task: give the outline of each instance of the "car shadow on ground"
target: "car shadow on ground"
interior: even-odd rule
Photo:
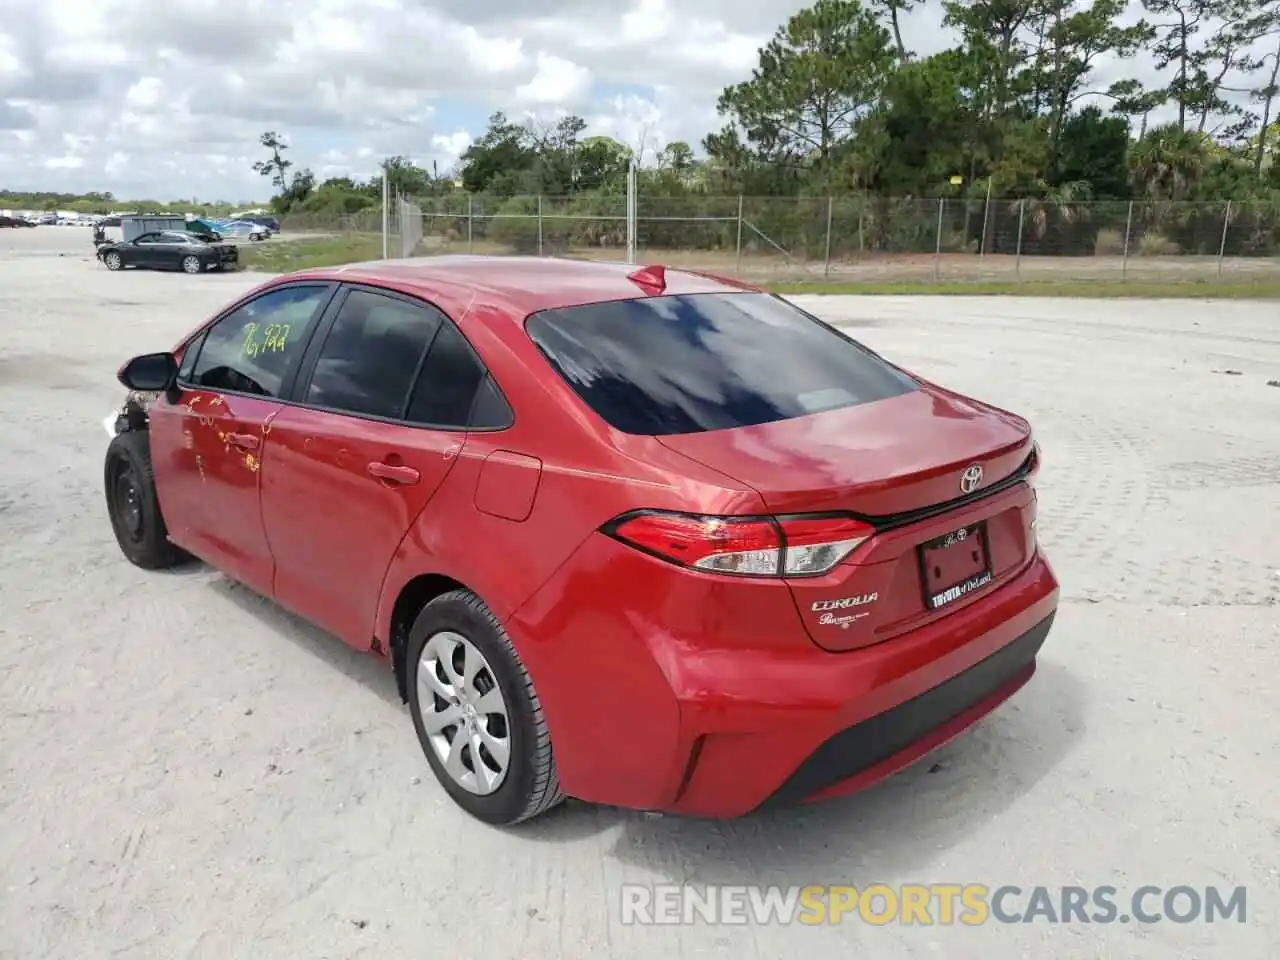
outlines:
[[[1062,665],[1042,658],[1034,678],[1008,702],[957,738],[886,781],[854,796],[720,821],[651,814],[571,801],[536,819],[507,829],[512,842],[561,844],[616,831],[609,855],[628,871],[662,872],[668,882],[706,884],[759,884],[761,876],[778,885],[883,882],[887,877],[923,874],[938,857],[1005,812],[1058,766],[1084,733],[1083,684]],[[397,711],[405,710],[386,660],[350,648],[338,639],[234,581],[219,576],[209,587],[260,621],[272,637],[281,636],[376,694]],[[414,736],[406,716],[406,737]]]
[[[516,840],[558,843],[611,830],[619,831],[610,853],[631,873],[660,871],[668,882],[704,884],[759,884],[763,876],[775,884],[869,883],[927,873],[934,861],[1003,814],[1057,767],[1083,735],[1083,684],[1062,665],[1042,660],[1035,676],[1014,698],[956,739],[885,782],[853,796],[724,821],[658,816],[573,803],[511,831]]]
[[[261,622],[272,637],[282,637],[368,689],[397,710],[404,709],[389,662],[369,652],[359,651],[345,644],[338,638],[285,609],[275,602],[224,576],[210,582],[210,588]],[[412,726],[405,727],[413,735]]]

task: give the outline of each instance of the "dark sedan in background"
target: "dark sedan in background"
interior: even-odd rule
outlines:
[[[178,231],[162,231],[143,234],[130,241],[117,243],[107,242],[97,247],[97,257],[109,270],[116,271],[129,267],[177,270],[196,275],[207,270],[235,268],[238,264],[238,250],[234,244],[210,242],[194,234]]]

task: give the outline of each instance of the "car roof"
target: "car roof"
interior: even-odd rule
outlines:
[[[363,262],[281,276],[280,281],[308,278],[373,284],[431,300],[456,317],[478,306],[498,307],[518,320],[542,310],[655,295],[680,295],[739,292],[756,289],[738,281],[672,268],[655,268],[664,274],[666,288],[658,289],[630,279],[638,271],[656,269],[614,261],[598,261],[522,256],[444,255],[429,257]]]

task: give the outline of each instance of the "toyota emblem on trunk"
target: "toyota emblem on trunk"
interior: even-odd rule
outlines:
[[[960,480],[960,488],[963,494],[968,494],[973,492],[980,485],[983,475],[983,468],[977,463],[966,468],[962,474]]]

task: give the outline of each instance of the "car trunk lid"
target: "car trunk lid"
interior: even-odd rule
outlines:
[[[773,515],[824,513],[850,514],[868,521],[870,538],[832,570],[820,576],[788,579],[799,613],[812,639],[827,650],[848,650],[887,639],[967,605],[1025,566],[1034,550],[1035,491],[1020,480],[1034,469],[1031,429],[1020,417],[926,384],[921,389],[879,401],[749,427],[660,437],[661,443],[756,490]]]

